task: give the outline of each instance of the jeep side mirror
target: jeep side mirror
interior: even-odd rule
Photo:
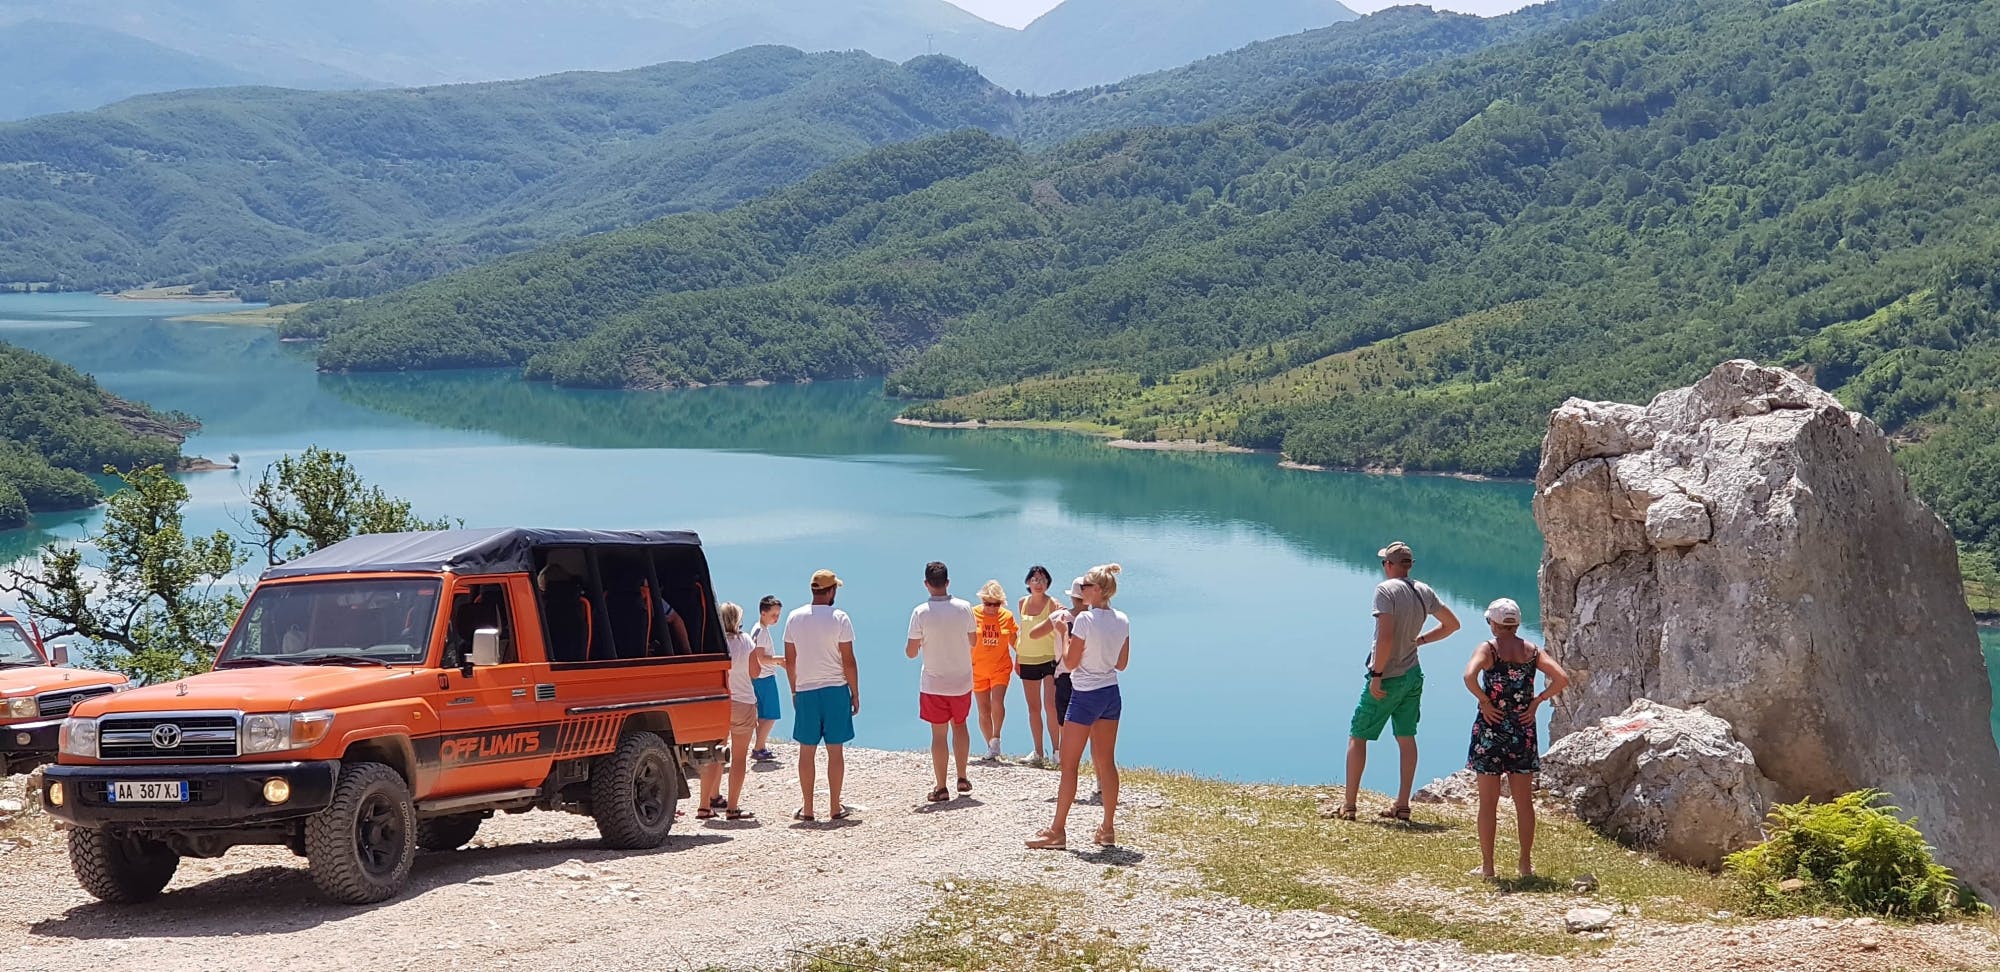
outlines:
[[[66,644],[57,643],[48,647],[51,667],[66,667],[69,663],[69,654]]]
[[[471,651],[469,664],[473,666],[491,666],[500,664],[502,660],[500,639],[501,634],[498,628],[479,628],[473,633]]]

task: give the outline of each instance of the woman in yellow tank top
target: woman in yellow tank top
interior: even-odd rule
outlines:
[[[1028,571],[1026,579],[1029,594],[1019,601],[1017,614],[1019,633],[1016,654],[1033,739],[1034,753],[1023,760],[1026,765],[1044,767],[1048,765],[1043,742],[1045,724],[1051,750],[1060,752],[1058,737],[1060,730],[1054,680],[1057,663],[1057,633],[1052,625],[1043,627],[1059,605],[1047,594],[1053,578],[1045,567],[1037,564]],[[1039,626],[1043,630],[1039,636],[1032,634]]]

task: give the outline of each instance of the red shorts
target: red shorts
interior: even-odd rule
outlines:
[[[965,723],[970,712],[972,701],[972,693],[954,696],[947,696],[928,693],[920,693],[920,716],[925,722],[937,725]]]

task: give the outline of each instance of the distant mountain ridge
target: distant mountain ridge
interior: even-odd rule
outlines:
[[[1038,92],[1090,86],[1175,66],[1263,39],[1353,19],[1354,14],[1333,0],[1068,0],[1019,32],[981,19],[944,0],[476,0],[210,0],[0,0],[0,52],[18,62],[0,71],[24,91],[38,87],[74,91],[52,110],[90,109],[132,94],[243,83],[316,89],[422,85],[520,79],[576,70],[616,71],[671,61],[699,61],[750,46],[781,45],[808,51],[860,50],[896,62],[927,54],[946,54],[974,66],[1006,88]],[[35,49],[9,39],[7,30],[38,22],[56,50],[73,52],[65,67],[41,69]],[[29,117],[42,111],[0,107],[0,117]]]

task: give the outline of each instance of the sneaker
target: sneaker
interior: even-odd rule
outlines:
[[[1002,757],[1001,745],[999,740],[997,738],[988,740],[988,748],[987,759],[994,761],[999,761]]]
[[[1047,762],[1041,754],[1031,754],[1021,757],[1018,761],[1019,765],[1030,768],[1042,768]]]

